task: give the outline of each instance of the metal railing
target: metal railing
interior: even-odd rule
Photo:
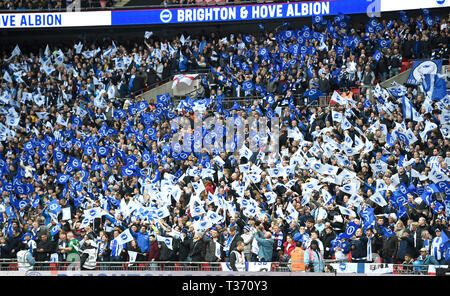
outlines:
[[[164,261],[150,261],[130,262],[126,261],[118,262],[97,262],[95,268],[89,270],[102,271],[168,271],[172,272],[177,271],[208,271],[212,272],[229,271],[222,269],[222,262],[186,262]],[[36,262],[32,271],[73,271],[80,270],[80,262]],[[416,265],[392,264],[392,274],[401,275],[428,275],[428,265]],[[291,272],[291,263],[285,262],[271,262],[270,269],[266,272]],[[5,271],[18,271],[17,260],[0,261],[0,272]],[[326,265],[340,262],[335,260],[325,260]],[[336,270],[332,270],[331,273],[340,273]]]

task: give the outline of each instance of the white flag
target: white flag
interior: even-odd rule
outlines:
[[[8,82],[11,83],[12,83],[12,79],[9,73],[7,73],[9,72],[5,70],[4,74],[3,75],[3,79]]]
[[[370,196],[369,199],[380,206],[383,207],[387,205],[387,203],[383,197],[379,192],[376,192],[376,193]]]
[[[79,43],[74,45],[75,51],[76,49],[76,54],[80,54],[82,50],[83,46],[83,43],[82,45],[81,40]]]
[[[18,45],[15,45],[17,46],[13,49],[11,57],[12,57],[16,56],[21,55],[21,51]]]
[[[333,101],[339,104],[340,105],[346,105],[347,101],[346,102],[346,98],[342,97],[337,91],[334,91],[331,98],[331,101]]]
[[[102,209],[100,207],[96,207],[84,211],[84,215],[86,219],[87,218],[92,221],[92,220],[96,218],[100,218],[102,215]]]
[[[136,260],[136,259],[138,252],[133,251],[129,251],[128,249],[129,260],[131,262],[135,262]]]
[[[339,205],[338,206],[339,208],[341,213],[344,215],[353,216],[353,217],[357,217],[356,213],[354,211]]]
[[[146,31],[144,36],[146,40],[147,39],[150,38],[153,34],[153,32],[151,31]]]
[[[158,242],[164,242],[169,249],[173,250],[173,238],[169,237],[165,237],[158,235],[157,234],[157,238],[156,236]]]
[[[119,246],[120,245],[125,244],[133,240],[133,236],[131,234],[129,229],[127,229],[121,233],[115,239]]]

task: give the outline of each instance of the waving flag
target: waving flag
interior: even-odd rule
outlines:
[[[59,173],[57,177],[57,180],[58,184],[63,184],[68,183],[66,182],[70,179],[71,175],[67,174],[63,174]]]
[[[380,39],[378,42],[380,48],[385,49],[390,47],[390,40],[388,40]]]
[[[416,110],[412,104],[406,96],[403,96],[402,99],[402,104],[403,118],[405,119],[409,119],[420,122],[424,120],[421,114],[416,111]]]
[[[173,238],[169,237],[165,237],[158,235],[156,237],[158,242],[162,242],[166,244],[166,245],[169,249],[173,250]]]
[[[258,55],[264,58],[267,58],[269,56],[269,52],[265,47],[261,47],[258,52]]]
[[[49,211],[55,214],[57,214],[61,212],[62,210],[60,205],[57,199],[53,199],[49,204],[48,207]]]
[[[407,85],[420,85],[422,80],[426,74],[437,74],[441,72],[442,64],[443,61],[439,59],[434,59],[436,60],[425,60],[415,61],[411,69],[411,71],[409,76],[406,82]]]
[[[445,97],[447,95],[446,90],[446,86],[445,75],[443,74],[424,74],[421,82],[421,86],[423,90],[427,97],[434,101],[439,101]]]
[[[381,226],[381,227],[384,237],[388,238],[392,236],[393,236],[397,235],[390,229],[383,226]]]
[[[388,87],[387,90],[391,95],[397,98],[405,96],[408,92],[406,87],[394,81],[394,82],[391,83],[391,87]],[[382,91],[384,91],[383,89]],[[374,93],[375,95],[375,92]]]
[[[304,94],[304,96],[309,98],[312,99],[316,100],[317,99],[324,94],[318,89],[313,89],[315,88],[307,90]]]
[[[252,91],[255,87],[254,83],[251,81],[244,81],[242,85],[242,89],[245,91]]]
[[[184,83],[188,85],[191,85],[193,80],[200,74],[177,74],[173,79],[172,84],[172,88],[174,88],[180,83]]]
[[[365,210],[360,211],[359,214],[363,222],[363,228],[366,229],[371,228],[369,227],[374,226],[375,222],[374,209],[370,207],[367,206],[363,209]]]
[[[117,243],[118,245],[122,245],[132,241],[134,239],[132,235],[131,234],[129,229],[127,229],[121,233],[114,239]]]
[[[376,51],[372,57],[378,62],[381,58],[382,57],[382,53],[378,50],[376,50]]]
[[[84,217],[90,220],[91,221],[95,219],[96,218],[100,218],[102,215],[102,209],[100,207],[96,207],[84,211]]]
[[[360,226],[357,224],[353,222],[350,222],[347,227],[344,233],[341,234],[341,237],[349,239],[349,238],[353,237],[353,236],[356,232],[356,231]]]
[[[369,199],[381,207],[383,207],[387,205],[387,203],[385,199],[384,200],[383,196],[378,192],[369,197]]]
[[[354,211],[342,206],[338,205],[338,207],[340,211],[343,215],[346,215],[355,217],[357,216],[355,212]]]

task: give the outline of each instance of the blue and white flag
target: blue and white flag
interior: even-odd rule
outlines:
[[[419,85],[426,74],[436,74],[441,73],[442,61],[443,60],[422,60],[420,61],[415,61],[411,69],[410,75],[409,76],[406,82],[407,85]]]
[[[422,89],[427,97],[434,101],[439,101],[441,100],[447,95],[446,90],[446,83],[445,79],[446,75],[442,74],[425,74],[422,79],[421,84]]]
[[[410,119],[414,121],[420,122],[424,120],[422,116],[415,108],[408,98],[405,96],[403,96],[402,99],[402,104],[403,118],[406,119]]]
[[[162,242],[166,244],[166,245],[169,249],[173,250],[173,238],[169,237],[165,237],[158,235],[156,237],[158,242]]]
[[[377,49],[373,56],[374,60],[378,61],[377,62],[381,59],[382,55],[382,53],[378,50]]]
[[[304,96],[309,98],[312,99],[317,99],[324,94],[318,89],[313,89],[315,88],[307,90],[304,94]]]
[[[60,184],[64,184],[68,182],[71,177],[71,175],[67,174],[65,174],[59,173],[57,177],[57,183]]]
[[[127,229],[121,233],[114,239],[117,243],[118,245],[122,245],[132,241],[134,239],[129,229]]]
[[[354,211],[342,206],[338,205],[338,207],[340,211],[343,215],[346,215],[355,217],[357,216],[355,212]]]
[[[102,209],[100,207],[96,207],[84,211],[84,217],[90,220],[91,221],[95,219],[96,218],[100,218],[102,215]]]
[[[349,239],[355,234],[357,230],[360,226],[357,224],[353,222],[350,222],[347,227],[344,233],[341,234],[341,237]]]
[[[381,226],[381,227],[384,237],[388,238],[392,236],[393,236],[397,235],[390,229],[383,226]]]
[[[370,207],[366,206],[364,209],[359,212],[359,214],[363,222],[363,228],[366,229],[367,229],[375,225],[375,222],[374,209]]]
[[[49,211],[55,214],[57,214],[61,212],[62,210],[60,205],[57,199],[53,199],[49,204],[48,207]]]
[[[166,208],[168,207],[161,207],[163,208],[159,208],[155,213],[153,217],[153,218],[158,219],[156,220],[162,219],[170,215],[170,213],[168,209]]]
[[[50,234],[54,237],[59,233],[61,226],[61,225],[59,222],[57,225],[53,226],[50,232]]]
[[[378,42],[379,46],[381,49],[385,49],[390,47],[390,40],[380,39]]]
[[[383,196],[378,192],[369,197],[369,199],[381,207],[383,207],[387,205],[387,203],[385,199],[384,200]]]
[[[391,83],[391,87],[388,87],[387,90],[391,95],[397,98],[407,95],[407,88],[404,86],[394,81],[394,82]]]

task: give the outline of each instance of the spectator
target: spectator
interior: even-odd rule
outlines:
[[[243,250],[246,262],[252,262],[252,254],[251,249],[252,251],[252,246],[254,238],[254,233],[250,226],[245,226],[243,232],[244,230],[244,232],[241,237],[243,239],[244,245],[244,250]]]
[[[362,228],[358,228],[355,233],[354,237],[350,240],[351,257],[351,261],[354,262],[365,263],[367,258],[367,244],[368,240],[361,229]]]
[[[159,257],[160,249],[157,241],[155,235],[151,234],[153,235],[150,235],[150,242],[149,255],[148,260],[152,262],[160,260],[159,259]],[[156,265],[157,264],[151,265],[153,264],[149,265],[155,267]]]
[[[291,252],[291,256],[290,260],[291,264],[291,270],[292,272],[296,272],[305,271],[304,256],[305,252],[302,247],[302,243],[296,240],[295,245],[295,249]]]
[[[48,235],[46,234],[42,234],[40,239],[36,247],[34,257],[37,262],[41,262],[50,261],[50,255],[53,251],[53,244],[48,239]]]
[[[272,235],[270,231],[263,232],[263,224],[258,225],[258,231],[255,235],[255,238],[258,244],[258,261],[261,262],[269,262],[272,260],[273,250],[274,241],[272,237]]]
[[[286,237],[286,241],[283,244],[283,260],[285,261],[289,261],[292,252],[295,248],[295,243],[292,238],[292,235],[288,234]]]
[[[428,270],[428,265],[439,265],[439,262],[432,256],[431,256],[425,248],[421,248],[423,249],[420,249],[420,255],[414,263],[414,265],[418,265],[418,267],[416,267],[416,270],[418,270],[423,273],[426,273]]]
[[[27,244],[20,241],[19,246],[19,251],[17,252],[17,256],[18,270],[21,271],[27,271],[32,270],[35,263],[35,260],[32,255]]]
[[[204,243],[202,239],[202,235],[199,233],[195,233],[193,239],[192,247],[188,256],[188,261],[197,263],[202,262],[204,261],[205,253],[205,248]]]
[[[230,259],[230,265],[232,270],[235,271],[244,271],[246,270],[245,265],[245,257],[243,252],[244,248],[245,245],[243,241],[238,241],[237,244],[236,249],[231,252]]]
[[[395,258],[397,258],[398,248],[398,238],[396,235],[392,235],[387,238],[384,241],[382,252],[383,263],[395,263]]]
[[[317,241],[313,240],[310,245],[310,247],[305,250],[304,260],[305,270],[308,272],[324,272],[325,264],[322,255],[321,255],[319,250]]]
[[[414,251],[414,242],[409,230],[405,230],[402,234],[403,235],[399,238],[400,240],[397,256],[397,260],[399,263],[404,261],[405,259],[405,255],[408,254],[412,254]]]
[[[136,240],[139,247],[142,253],[143,258],[143,262],[147,260],[149,250],[150,242],[149,233],[148,235],[147,229],[144,225],[140,227],[140,231],[139,232],[135,232],[136,229],[137,231],[137,226],[133,225],[130,230],[130,232]]]

